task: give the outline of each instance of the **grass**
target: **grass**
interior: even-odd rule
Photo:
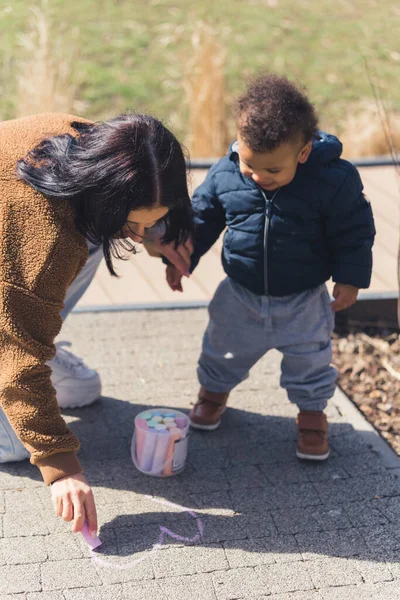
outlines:
[[[49,9],[54,24],[52,45],[64,49],[60,57],[71,61],[71,37],[67,32],[79,26],[79,58],[75,63],[68,85],[76,86],[72,109],[88,118],[101,119],[130,108],[151,112],[166,120],[179,136],[188,141],[190,116],[184,82],[188,64],[193,57],[192,39],[201,22],[211,23],[225,52],[226,102],[243,90],[246,77],[260,69],[270,69],[287,75],[305,85],[321,116],[321,126],[334,132],[343,133],[350,119],[354,124],[360,114],[360,129],[364,123],[365,106],[374,100],[365,70],[364,58],[376,74],[384,92],[388,94],[394,111],[400,112],[400,89],[398,82],[400,63],[400,8],[396,0],[296,0],[124,0],[51,0]],[[19,63],[28,57],[20,36],[28,33],[31,3],[27,0],[3,0],[0,10],[0,118],[11,118],[17,114],[19,98],[18,87]],[[64,93],[58,89],[54,93],[61,99]],[[232,136],[233,125],[231,120],[228,124]]]

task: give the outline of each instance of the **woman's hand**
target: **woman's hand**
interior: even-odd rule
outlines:
[[[166,257],[179,273],[182,276],[190,277],[191,254],[193,253],[193,245],[191,239],[184,243],[186,244],[179,245],[176,249],[174,243],[166,245],[159,243],[158,249],[160,253]]]
[[[52,499],[56,515],[63,518],[63,520],[69,522],[73,521],[72,528],[73,533],[81,531],[85,520],[87,520],[89,533],[96,535],[98,526],[96,510],[93,493],[86,479],[83,474],[77,474],[71,476],[63,477],[52,484],[51,491]]]
[[[161,226],[155,226],[147,231],[146,237],[143,241],[143,243],[150,256],[158,256],[162,255],[166,257],[170,263],[174,266],[182,276],[190,277],[190,272],[191,256],[194,250],[192,241],[190,239],[176,248],[174,243],[164,244],[161,241],[166,229]]]
[[[182,276],[176,267],[172,265],[168,265],[166,269],[166,277],[169,287],[174,291],[178,291],[183,292],[182,284],[181,282]]]

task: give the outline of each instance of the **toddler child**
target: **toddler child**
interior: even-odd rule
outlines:
[[[268,74],[257,77],[236,103],[237,137],[226,156],[211,168],[204,182],[194,193],[193,204],[195,223],[194,251],[191,266],[192,271],[225,228],[222,259],[227,278],[220,284],[209,306],[209,320],[198,365],[198,376],[201,387],[198,399],[190,414],[191,426],[212,431],[218,427],[231,390],[247,377],[251,367],[271,348],[278,349],[283,354],[280,383],[299,410],[297,456],[302,459],[323,460],[328,457],[327,421],[324,410],[335,389],[336,371],[331,365],[331,335],[334,325],[334,312],[355,304],[359,289],[369,287],[372,265],[372,248],[375,232],[371,206],[362,193],[363,187],[357,169],[341,158],[342,146],[336,137],[320,131],[314,108],[304,93],[284,77]],[[181,274],[170,264],[167,268],[167,280],[172,289],[182,290]],[[332,304],[325,283],[331,276],[335,283]]]

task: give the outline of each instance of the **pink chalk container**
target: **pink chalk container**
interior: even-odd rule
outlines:
[[[138,470],[144,474],[156,477],[169,477],[182,472],[185,466],[188,448],[189,427],[190,423],[188,416],[177,410],[158,408],[144,411],[136,416],[134,422],[134,429],[131,446],[131,454],[133,463]]]

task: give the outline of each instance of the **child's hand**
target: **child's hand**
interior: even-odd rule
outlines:
[[[349,284],[336,283],[333,290],[332,294],[335,299],[331,304],[332,310],[336,312],[348,308],[356,302],[359,290],[359,288]]]
[[[183,292],[182,283],[181,285],[182,275],[175,266],[171,264],[167,266],[166,271],[166,278],[168,283],[170,287],[173,291],[178,291]]]

